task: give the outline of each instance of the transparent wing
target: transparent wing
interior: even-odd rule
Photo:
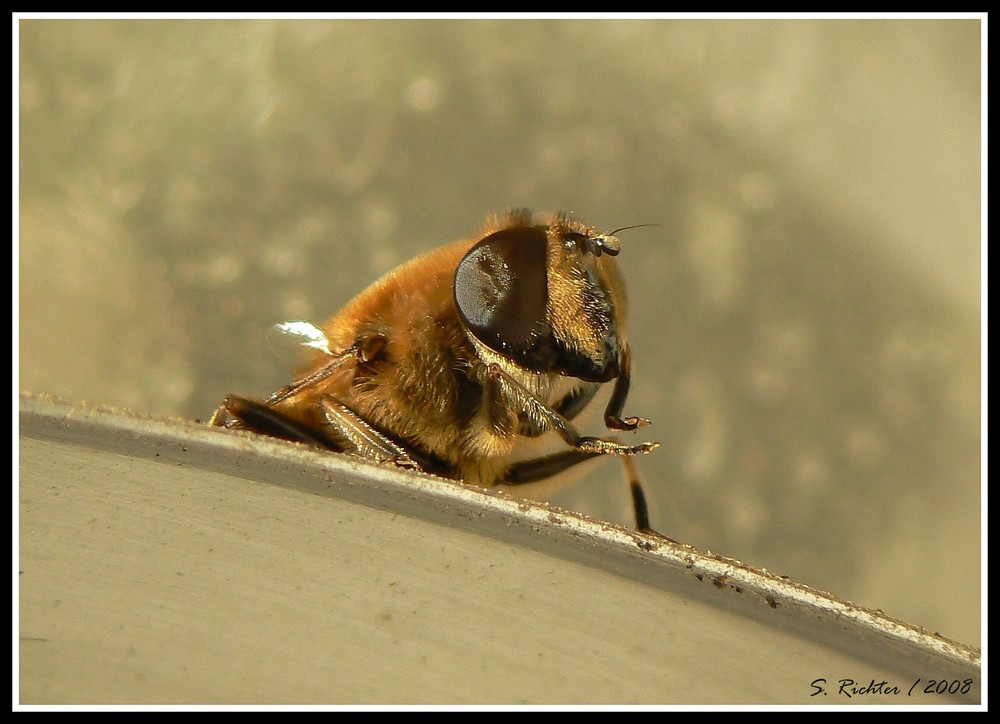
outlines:
[[[335,356],[329,346],[329,341],[324,331],[319,327],[311,322],[302,320],[283,321],[272,326],[268,334],[268,343],[272,350],[281,361],[287,363],[291,366],[301,365],[304,351],[318,351],[330,356]]]
[[[278,390],[264,403],[270,406],[280,402],[329,376],[347,361],[355,358],[356,346],[337,352],[330,349],[329,341],[324,331],[313,323],[302,320],[292,320],[275,324],[268,333],[268,343],[277,356],[291,367],[301,369],[305,357],[314,359],[317,351],[330,359],[313,372]]]

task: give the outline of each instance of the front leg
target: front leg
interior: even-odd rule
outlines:
[[[628,393],[630,385],[631,355],[629,346],[623,343],[621,357],[621,372],[615,381],[611,397],[605,411],[605,423],[608,430],[627,431],[650,425],[650,420],[633,416],[622,419],[621,415]]]
[[[578,452],[591,455],[634,455],[648,453],[658,447],[658,443],[648,442],[633,446],[623,445],[614,440],[585,436],[581,436],[567,419],[544,404],[496,364],[492,363],[488,365],[486,373],[488,381],[497,387],[505,396],[517,402],[519,407],[545,428],[554,430],[571,448]]]

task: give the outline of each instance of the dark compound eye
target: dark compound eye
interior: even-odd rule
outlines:
[[[548,292],[546,273],[546,233],[543,227],[522,227],[499,231],[486,237],[469,251],[458,266],[455,278],[455,299],[459,313],[473,334],[488,347],[507,356],[524,355],[537,346],[541,338],[551,334],[545,317]]]

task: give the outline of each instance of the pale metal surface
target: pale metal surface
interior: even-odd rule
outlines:
[[[20,415],[19,695],[21,703],[774,703],[862,704],[973,703],[980,700],[979,651],[764,571],[534,502],[202,425],[22,395]],[[965,697],[923,693],[930,681],[957,682]],[[848,697],[839,691],[841,679],[882,685]]]

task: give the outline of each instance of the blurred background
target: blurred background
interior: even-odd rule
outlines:
[[[629,285],[634,369],[628,413],[649,417],[661,449],[640,461],[656,528],[681,542],[739,559],[970,644],[980,645],[980,24],[978,20],[395,20],[225,21],[21,20],[19,37],[19,388],[204,421],[228,392],[263,397],[290,379],[290,369],[267,348],[267,329],[285,318],[326,319],[377,276],[421,251],[475,232],[487,214],[512,206],[569,211],[603,231],[630,224],[659,223],[624,233],[620,262]],[[632,509],[617,464],[592,465],[578,484],[550,497],[553,503],[630,526]]]

